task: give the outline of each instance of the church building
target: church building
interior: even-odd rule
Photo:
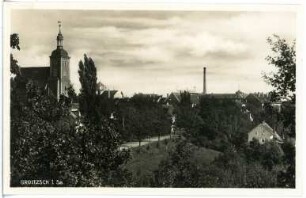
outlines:
[[[52,95],[58,99],[59,99],[61,94],[67,95],[67,89],[70,85],[70,58],[67,51],[64,49],[63,44],[64,38],[61,32],[61,25],[59,21],[59,32],[56,39],[57,43],[57,48],[52,51],[50,58],[50,67],[20,67],[21,76],[28,80],[32,80],[35,83],[40,87],[48,91],[48,94]]]

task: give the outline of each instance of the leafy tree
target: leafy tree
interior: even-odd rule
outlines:
[[[198,187],[198,178],[199,174],[198,169],[196,165],[191,158],[195,148],[193,145],[185,141],[180,141],[176,146],[175,150],[170,152],[168,158],[160,163],[158,170],[154,172],[155,178],[155,186],[162,187]]]
[[[271,84],[274,88],[271,94],[271,101],[281,100],[285,100],[287,102],[282,104],[281,120],[283,123],[285,128],[289,128],[290,129],[288,133],[285,134],[291,137],[295,137],[295,107],[296,73],[296,60],[295,41],[290,46],[285,39],[281,39],[279,36],[275,35],[271,39],[271,37],[268,38],[268,42],[271,46],[272,53],[273,51],[275,56],[269,56],[266,58],[269,63],[270,64],[276,67],[277,71],[276,73],[268,75],[266,74],[263,76],[267,83]]]
[[[275,56],[269,56],[266,58],[269,63],[277,68],[277,72],[273,74],[269,75],[264,75],[264,79],[275,88],[272,94],[272,100],[285,99],[289,99],[295,102],[295,95],[296,85],[295,87],[296,79],[296,61],[295,40],[292,45],[288,44],[286,40],[281,38],[277,35],[273,35],[273,37],[269,37],[267,40],[271,47],[272,52],[274,52]]]
[[[176,110],[175,111],[177,116],[176,117],[176,126],[185,130],[184,136],[191,139],[197,135],[201,129],[204,123],[203,124],[203,120],[200,116],[199,113],[199,109],[195,107],[192,107],[190,93],[187,91],[185,91],[180,93],[181,100],[179,104],[176,106]]]
[[[119,151],[118,149],[121,143],[121,138],[115,126],[108,117],[103,116],[101,112],[101,108],[103,105],[99,99],[99,94],[96,88],[97,83],[96,68],[92,59],[84,55],[84,62],[80,61],[79,64],[79,77],[81,85],[80,96],[79,95],[80,108],[82,116],[81,120],[81,124],[78,129],[81,135],[80,140],[82,162],[83,160],[88,164],[82,167],[84,180],[77,184],[79,186],[92,186],[87,182],[92,181],[93,186],[112,185],[110,186],[118,185],[114,183],[114,179],[119,182],[118,177],[128,179],[128,172],[121,166],[129,159],[129,153],[125,151]],[[95,181],[90,180],[91,176],[92,176],[98,180]],[[115,178],[113,174],[117,174]],[[89,173],[93,175],[87,175]]]
[[[71,85],[67,88],[68,98],[71,98],[71,102],[78,102],[78,97],[73,86]]]
[[[79,79],[81,86],[79,98],[80,108],[80,112],[88,119],[93,121],[97,123],[100,123],[101,113],[98,111],[100,110],[97,95],[97,71],[94,62],[90,57],[89,59],[85,53],[84,57],[84,61],[80,61],[79,64]]]
[[[281,187],[291,188],[295,188],[295,177],[296,173],[295,166],[295,147],[293,143],[289,141],[286,141],[282,146],[284,153],[283,160],[283,164],[287,167],[286,169],[279,172],[278,175],[278,185]]]
[[[280,117],[280,121],[282,122],[285,129],[285,138],[284,150],[286,162],[287,170],[279,172],[279,184],[284,187],[295,187],[295,159],[295,146],[291,143],[285,143],[290,141],[291,138],[295,138],[295,125],[296,127],[295,118],[295,102],[296,94],[295,96],[296,86],[296,56],[295,41],[290,46],[285,39],[282,39],[278,36],[274,35],[273,38],[268,38],[268,42],[271,46],[272,51],[274,52],[275,56],[268,56],[267,59],[269,63],[277,68],[277,72],[269,76],[265,75],[264,77],[268,83],[274,87],[274,91],[272,93],[272,100],[283,99],[287,101],[282,103],[282,108]]]
[[[40,89],[30,82],[27,84],[27,94],[26,101],[18,109],[14,109],[14,116],[11,116],[11,176],[12,174],[11,182],[12,186],[19,186],[21,179],[35,178],[58,179],[64,182],[64,185],[68,186],[73,185],[69,180],[59,173],[63,169],[59,169],[59,167],[65,167],[66,160],[68,160],[65,152],[69,152],[74,147],[66,143],[72,142],[69,135],[74,125],[69,115],[69,108],[61,101],[58,102],[55,98],[50,97],[45,94],[40,92]]]
[[[179,104],[182,106],[191,106],[191,97],[189,92],[187,91],[182,91],[184,92],[180,92],[180,95],[181,99]]]
[[[143,138],[156,136],[160,137],[160,136],[165,134],[169,134],[171,125],[170,119],[168,116],[167,111],[158,101],[159,96],[151,95],[140,94],[136,94],[128,100],[120,100],[117,105],[117,109],[116,113],[119,118],[117,122],[117,125],[127,141],[139,141],[139,146]]]
[[[283,156],[283,152],[281,148],[277,143],[273,142],[268,142],[264,144],[259,144],[258,140],[253,140],[247,146],[244,151],[243,151],[246,157],[246,159],[248,163],[257,162],[262,164],[264,168],[268,169],[270,172],[277,165],[281,163],[281,160]]]
[[[218,187],[245,188],[243,187],[252,188],[258,188],[277,187],[277,176],[276,171],[270,171],[264,168],[262,164],[256,161],[248,162],[245,160],[245,156],[241,153],[237,152],[234,148],[230,148],[217,158],[210,165],[206,167],[202,167],[200,174],[200,186],[205,187]]]
[[[10,54],[10,69],[11,73],[16,75],[19,76],[20,74],[20,70],[18,65],[18,61],[15,59],[14,58],[12,54]],[[19,35],[15,33],[13,34],[11,34],[10,39],[10,45],[12,49],[15,49],[20,50],[19,41]]]

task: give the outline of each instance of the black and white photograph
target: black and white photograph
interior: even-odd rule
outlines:
[[[296,169],[296,138],[301,131],[296,130],[296,69],[298,62],[298,13],[295,7],[277,9],[169,9],[95,9],[31,8],[19,9],[9,8],[7,33],[10,47],[7,53],[9,57],[8,65],[4,65],[8,71],[7,91],[9,103],[3,105],[7,107],[7,135],[3,138],[9,145],[7,183],[11,189],[67,187],[150,188],[201,188],[218,189],[222,188],[253,189],[296,189],[298,173]]]

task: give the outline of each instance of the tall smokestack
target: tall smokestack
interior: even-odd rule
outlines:
[[[204,94],[208,93],[206,91],[206,67],[204,67],[203,70],[203,94]]]

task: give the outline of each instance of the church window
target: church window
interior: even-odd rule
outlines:
[[[67,62],[64,62],[63,67],[63,76],[67,76],[68,74],[68,66]]]

